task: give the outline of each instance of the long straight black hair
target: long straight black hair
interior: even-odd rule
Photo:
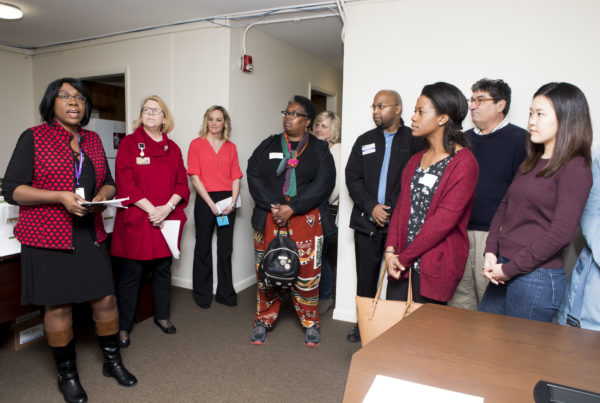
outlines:
[[[537,177],[550,177],[572,159],[579,156],[584,158],[587,164],[591,163],[592,128],[588,104],[585,96],[581,90],[575,85],[563,82],[553,82],[544,85],[537,90],[533,98],[540,96],[546,97],[553,106],[558,124],[557,134],[552,156],[545,167],[537,173]],[[536,166],[544,152],[544,145],[532,143],[528,135],[527,144],[527,155],[520,169],[521,175],[529,172]]]

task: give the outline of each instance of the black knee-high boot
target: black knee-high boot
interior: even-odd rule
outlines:
[[[75,351],[74,342],[72,339],[65,347],[51,347],[52,352],[58,369],[58,387],[66,401],[72,403],[82,403],[88,401],[87,395],[79,380],[76,364],[76,356]]]
[[[98,336],[99,344],[104,356],[103,371],[103,375],[107,377],[112,377],[116,379],[118,383],[124,386],[133,386],[138,383],[136,377],[129,372],[123,365],[120,352],[118,345],[118,333],[106,336]]]

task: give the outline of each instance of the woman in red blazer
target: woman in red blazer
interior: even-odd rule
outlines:
[[[439,82],[424,87],[416,105],[412,121],[412,136],[426,138],[427,148],[410,159],[403,172],[401,191],[397,205],[391,220],[385,250],[385,267],[389,275],[387,299],[406,300],[408,292],[408,269],[412,271],[412,281],[413,297],[416,302],[446,303],[452,296],[462,276],[468,253],[467,225],[472,206],[478,175],[478,166],[475,158],[468,148],[468,142],[460,127],[467,113],[467,100],[458,88],[448,83]]]
[[[178,239],[179,243],[183,226],[186,220],[184,209],[187,204],[190,193],[185,169],[180,148],[166,136],[175,126],[168,107],[159,96],[153,95],[143,100],[138,120],[134,124],[135,131],[120,142],[116,160],[116,181],[118,198],[129,197],[127,209],[119,209],[116,217],[110,254],[122,258],[122,269],[117,289],[117,301],[119,310],[120,346],[126,348],[129,344],[129,333],[132,328],[142,276],[145,269],[153,271],[154,322],[165,333],[174,334],[177,330],[169,320],[170,310],[171,268],[172,254],[161,231],[165,220],[175,220],[180,222]]]

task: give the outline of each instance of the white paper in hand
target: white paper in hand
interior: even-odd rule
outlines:
[[[180,224],[180,220],[165,220],[161,231],[174,258],[179,259],[180,255],[180,251],[178,247],[178,241]]]

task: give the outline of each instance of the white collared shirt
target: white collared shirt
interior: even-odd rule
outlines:
[[[489,133],[486,134],[489,134],[494,133],[494,132],[503,128],[509,124],[508,118],[506,116],[501,123]],[[483,135],[480,130],[476,127],[473,128],[475,134],[479,135]]]

